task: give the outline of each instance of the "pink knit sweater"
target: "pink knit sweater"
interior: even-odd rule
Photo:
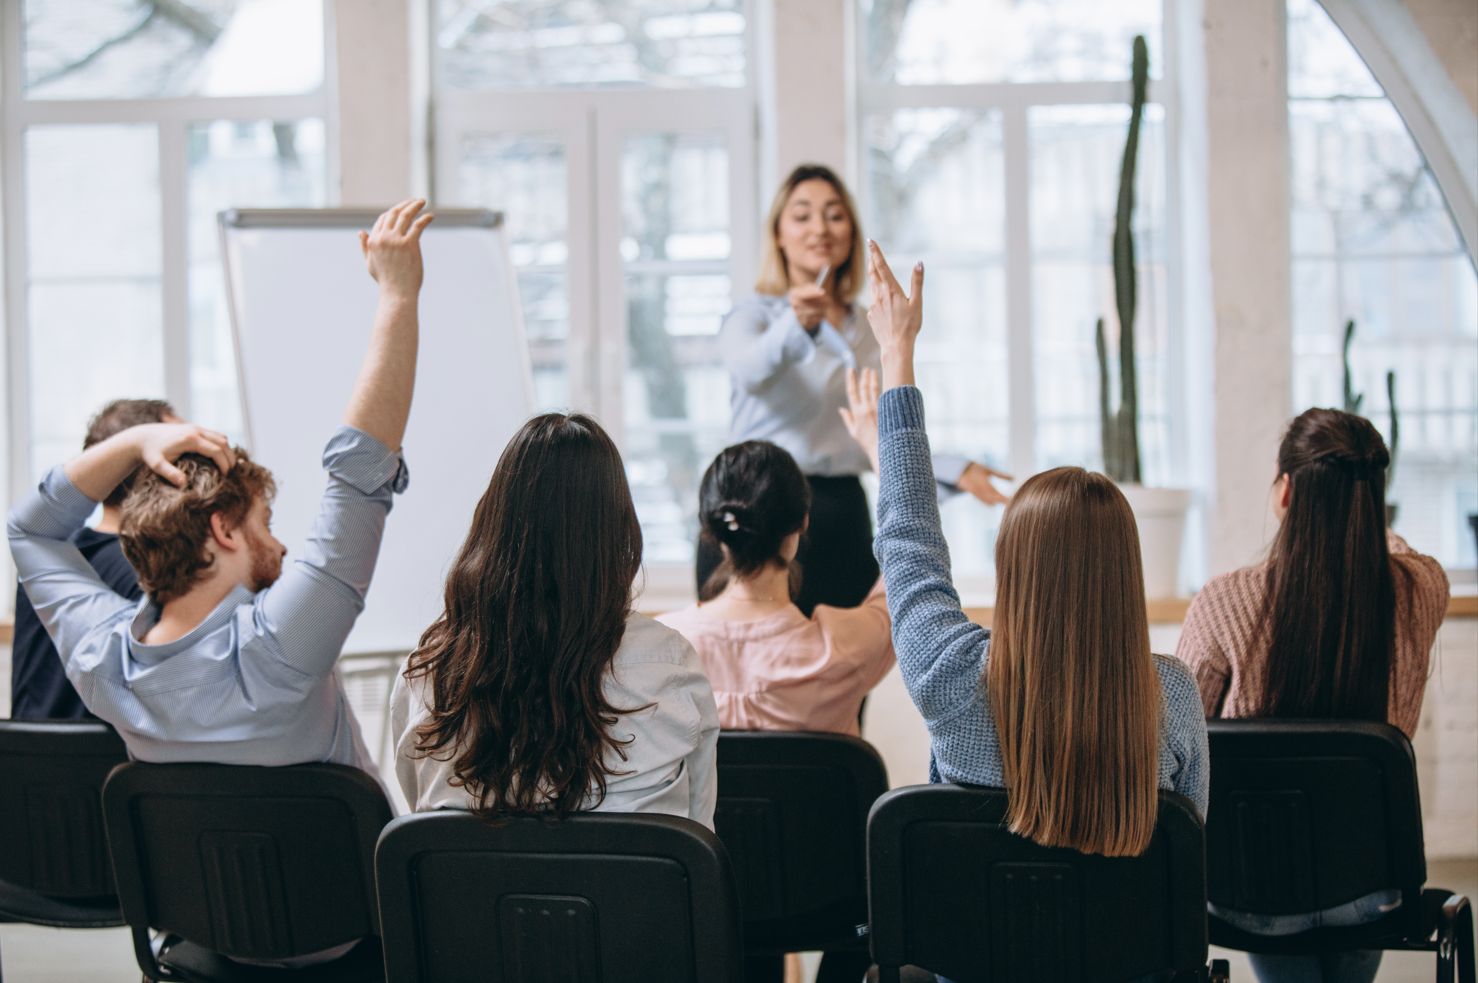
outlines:
[[[1176,653],[1195,673],[1207,718],[1237,718],[1263,716],[1258,705],[1268,658],[1268,640],[1258,637],[1266,595],[1267,563],[1214,577],[1190,604]],[[1430,651],[1445,615],[1449,593],[1448,579],[1438,560],[1413,551],[1399,535],[1387,533],[1391,557],[1398,570],[1394,580],[1396,599],[1395,645],[1391,666],[1388,720],[1411,738],[1416,731],[1427,677]]]

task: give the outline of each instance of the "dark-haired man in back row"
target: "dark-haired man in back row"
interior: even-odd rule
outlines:
[[[67,677],[58,652],[31,604],[24,587],[18,584],[15,609],[11,675],[11,718],[82,719],[91,716]],[[125,557],[118,539],[120,509],[131,482],[124,482],[102,501],[102,518],[95,528],[82,528],[69,538],[108,588],[123,597],[136,602],[142,595],[137,574]],[[90,422],[83,445],[85,450],[129,428],[143,424],[183,422],[164,400],[120,399],[107,404]]]

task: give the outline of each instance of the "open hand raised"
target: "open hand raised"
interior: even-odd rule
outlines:
[[[392,207],[378,217],[371,231],[358,233],[368,272],[380,285],[382,292],[393,292],[412,297],[418,293],[422,283],[423,271],[419,240],[422,230],[434,219],[431,213],[419,214],[427,203],[420,199],[411,199]]]
[[[917,264],[912,271],[910,295],[904,294],[876,243],[870,239],[868,244],[870,305],[868,319],[882,352],[883,374],[883,388],[913,384],[913,346],[922,326],[922,291],[924,272],[922,263]]]
[[[879,444],[877,406],[881,388],[878,374],[869,368],[864,368],[861,373],[849,368],[846,372],[846,391],[849,405],[838,410],[849,433],[867,454],[875,474],[879,469],[878,444]]]

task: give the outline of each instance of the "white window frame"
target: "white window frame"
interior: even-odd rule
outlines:
[[[161,284],[165,396],[184,418],[190,417],[190,328],[187,225],[188,221],[187,132],[191,124],[218,121],[323,119],[326,133],[325,161],[328,204],[338,204],[338,153],[337,82],[332,0],[324,1],[324,81],[317,91],[296,95],[248,97],[192,97],[131,99],[27,100],[24,95],[22,2],[11,0],[0,11],[0,109],[0,202],[4,218],[4,282],[5,286],[7,445],[4,457],[9,502],[19,499],[40,477],[31,473],[29,394],[29,332],[25,149],[25,129],[36,125],[148,123],[157,126],[162,247]]]
[[[856,82],[856,118],[859,123],[869,115],[913,108],[949,108],[1001,111],[1004,166],[1006,324],[1009,452],[1011,473],[1020,481],[1036,472],[1036,429],[1030,216],[1030,176],[1028,112],[1033,105],[1129,105],[1132,97],[1131,81],[946,84],[914,85],[872,82],[868,76],[864,30],[854,11],[854,67]],[[1185,345],[1181,279],[1181,213],[1179,39],[1177,0],[1162,0],[1163,75],[1147,83],[1147,102],[1164,106],[1166,145],[1167,400],[1170,470],[1175,485],[1188,485],[1188,435],[1185,417]],[[857,184],[863,197],[871,192],[862,169],[867,158],[864,127],[854,125],[852,154],[858,165]],[[869,202],[863,201],[864,215],[870,211]]]
[[[621,212],[620,164],[626,135],[647,132],[725,132],[729,170],[730,255],[726,266],[735,297],[749,293],[757,267],[758,223],[756,188],[756,34],[755,2],[745,3],[746,84],[740,88],[646,89],[553,89],[478,91],[448,89],[440,85],[435,23],[430,30],[433,113],[431,200],[457,203],[459,149],[463,136],[505,133],[558,133],[565,147],[568,217],[566,273],[569,316],[565,353],[570,408],[597,416],[621,449],[625,447],[623,400],[628,357],[625,264],[619,251],[624,229]]]

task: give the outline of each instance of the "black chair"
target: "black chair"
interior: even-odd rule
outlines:
[[[380,837],[375,860],[388,983],[648,983],[738,983],[742,978],[742,948],[737,895],[724,846],[705,828],[684,818],[644,814],[584,813],[559,821],[518,817],[492,827],[469,813],[444,811],[400,817]]]
[[[901,966],[914,965],[962,983],[1115,983],[1170,969],[1178,980],[1227,980],[1226,962],[1220,959],[1208,967],[1203,828],[1194,804],[1179,794],[1161,791],[1157,826],[1150,848],[1140,857],[1107,857],[1041,846],[1008,831],[1005,821],[1007,799],[1004,790],[938,784],[900,788],[883,796],[873,808],[868,827],[869,884],[872,952],[882,983],[898,983]]]
[[[115,768],[103,789],[103,809],[123,916],[133,930],[136,957],[147,980],[193,983],[244,983],[284,979],[282,971],[246,965],[229,959],[286,960],[361,940],[346,956],[291,973],[297,983],[376,983],[384,979],[372,861],[376,840],[392,814],[380,784],[359,769],[332,764],[262,767],[203,764],[148,764],[133,762]],[[159,953],[151,949],[149,929],[165,933]]]
[[[799,951],[856,952],[859,976],[868,963],[866,935],[858,930],[867,923],[866,828],[869,809],[888,788],[886,769],[874,747],[859,739],[839,734],[771,731],[723,731],[718,739],[717,759],[719,795],[715,815],[716,832],[728,850],[738,886],[747,952],[769,954]]]
[[[1382,890],[1399,889],[1402,905],[1378,920],[1361,926],[1319,928],[1292,935],[1266,936],[1243,931],[1213,913],[1209,927],[1212,944],[1258,954],[1308,954],[1365,949],[1436,951],[1439,981],[1474,982],[1474,938],[1469,900],[1444,889],[1425,889],[1426,869],[1418,784],[1412,747],[1402,732],[1388,724],[1354,721],[1249,719],[1208,721],[1211,783],[1207,835],[1209,900],[1219,908],[1261,915],[1290,915],[1330,909]]]
[[[0,720],[0,922],[20,922],[64,928],[118,927],[125,924],[117,900],[102,818],[101,789],[110,769],[127,759],[125,744],[110,725],[92,721]]]

